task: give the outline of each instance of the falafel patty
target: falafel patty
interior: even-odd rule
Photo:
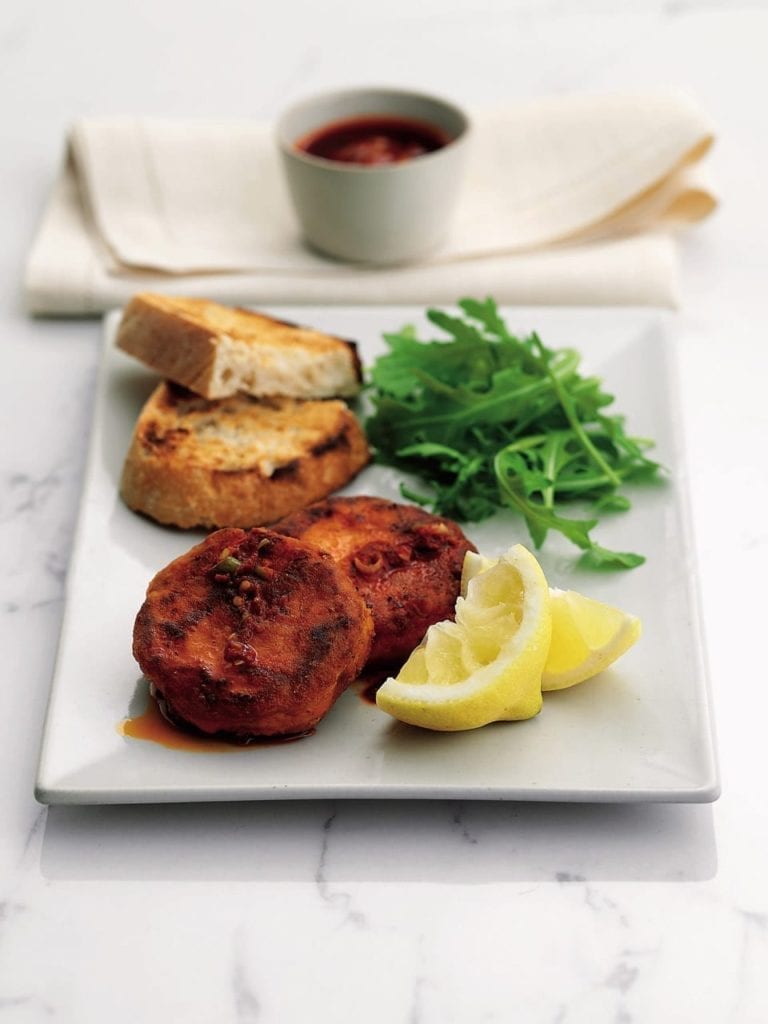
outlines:
[[[327,554],[299,541],[267,530],[230,528],[217,531],[159,572],[152,580],[134,626],[133,653],[168,719],[203,733],[245,742],[256,737],[297,735],[311,731],[362,668],[368,657],[373,629],[371,613],[347,575]]]
[[[370,608],[374,623],[374,634],[368,666],[402,663],[420,642],[429,626],[436,622],[454,617],[456,599],[459,595],[463,561],[467,550],[477,550],[453,521],[430,513],[417,506],[404,505],[374,496],[330,497],[283,518],[271,527],[277,532],[295,538],[329,553],[348,575]]]

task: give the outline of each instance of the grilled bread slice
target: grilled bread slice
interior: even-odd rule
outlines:
[[[161,523],[183,527],[249,527],[271,523],[342,486],[369,462],[369,451],[362,428],[344,402],[338,400],[304,401],[285,397],[257,399],[244,395],[210,401],[172,383],[162,382],[152,393],[139,416],[123,469],[120,492],[127,505]]]
[[[355,343],[314,330],[247,310],[229,307],[205,300],[145,293],[136,295],[126,307],[118,331],[116,345],[165,377],[209,399],[224,398],[242,392],[259,397],[278,395],[297,398],[351,397],[359,391],[362,377],[361,366]]]

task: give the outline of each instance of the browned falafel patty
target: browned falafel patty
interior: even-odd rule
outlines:
[[[362,668],[367,659],[373,630],[371,614],[347,575],[328,555],[297,540],[259,528],[249,530],[221,529],[161,570],[152,580],[134,626],[133,652],[166,714],[173,721],[210,735],[223,735],[242,742],[254,737],[302,734],[312,729]]]
[[[456,523],[415,506],[401,504],[377,497],[358,496],[354,497],[331,497],[285,517],[272,527],[275,531],[301,540],[329,553],[347,573],[370,608],[374,623],[374,637],[368,664],[372,666],[402,662],[418,644],[431,624],[454,616],[455,603],[460,591],[461,571],[466,551],[475,549]]]

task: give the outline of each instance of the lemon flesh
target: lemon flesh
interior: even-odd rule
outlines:
[[[441,622],[430,627],[420,646],[413,652],[397,676],[384,681],[377,694],[377,706],[399,720],[431,730],[452,731],[475,729],[494,721],[530,719],[542,709],[541,677],[550,647],[551,623],[549,588],[536,558],[521,545],[515,545],[490,567],[467,581],[465,594],[457,600],[455,622]]]
[[[466,597],[468,585],[471,579],[495,565],[498,560],[489,558],[478,552],[471,551],[467,551],[462,566],[462,572],[460,588],[460,593],[462,597]]]
[[[619,609],[587,597],[575,591],[550,588],[552,631],[550,648],[542,675],[542,691],[548,691],[570,687],[591,678],[607,668],[626,652],[641,636],[641,623],[638,618]],[[496,564],[494,560],[475,552],[468,552],[463,563],[461,593],[465,594],[471,580],[483,573]]]
[[[561,591],[553,588],[550,592],[553,624],[550,649],[542,676],[542,689],[546,691],[567,688],[591,678],[611,665],[637,641],[641,634],[641,623],[639,619],[614,607],[587,597],[575,591]]]

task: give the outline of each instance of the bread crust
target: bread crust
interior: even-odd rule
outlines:
[[[242,395],[215,401],[207,401],[178,386],[163,381],[152,393],[138,419],[123,468],[120,491],[127,506],[161,523],[186,528],[249,527],[268,524],[342,487],[368,463],[371,455],[359,421],[341,400],[303,401],[287,398],[255,399]]]
[[[229,307],[205,300],[142,293],[135,296],[125,308],[116,339],[117,346],[140,360],[164,377],[210,399],[226,397],[242,392],[256,396],[280,395],[301,398],[350,397],[358,393],[362,380],[361,364],[355,342],[245,309]]]

